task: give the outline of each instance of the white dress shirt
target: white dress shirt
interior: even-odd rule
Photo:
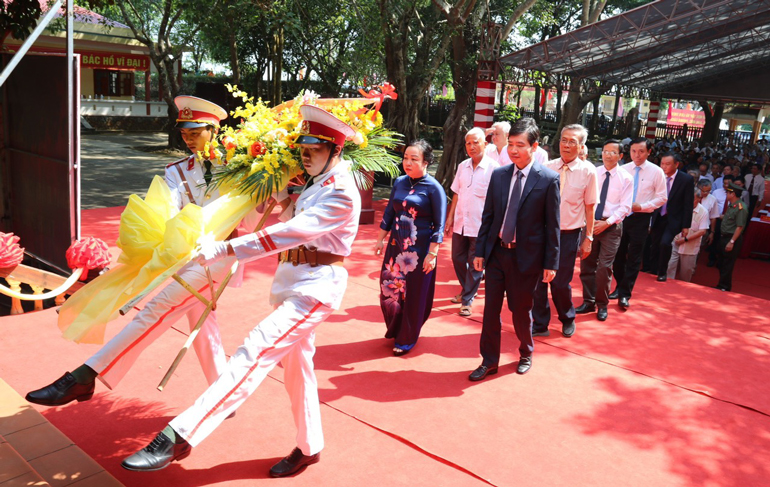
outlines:
[[[745,175],[745,187],[747,192],[750,186],[753,178],[754,182],[754,185],[751,192],[751,196],[757,196],[761,202],[764,196],[765,182],[764,177],[760,174],[755,175],[751,174]]]
[[[502,232],[505,227],[505,222],[507,217],[508,211],[508,205],[510,204],[513,191],[517,177],[517,172],[522,172],[523,176],[520,183],[520,196],[523,190],[534,161],[530,161],[530,163],[524,168],[520,170],[516,167],[515,167],[512,175],[510,184],[508,202],[506,206],[505,212],[500,232],[498,236],[502,239]],[[511,242],[516,242],[516,236],[514,231],[514,238]]]
[[[714,218],[718,218],[721,214],[721,209],[718,202],[713,193],[709,193],[706,197],[702,198],[701,203],[700,203],[708,213],[710,219]],[[724,204],[724,202],[721,203]]]
[[[549,159],[548,152],[539,145],[538,145],[533,156],[532,160],[540,164],[545,165]]]
[[[717,218],[721,218],[723,212],[726,199],[726,192],[721,186],[720,188],[713,190],[711,194],[716,200],[716,204],[717,210],[714,212],[717,214]]]
[[[477,237],[481,222],[488,186],[494,169],[498,168],[499,164],[492,159],[485,155],[474,170],[471,158],[462,161],[458,167],[451,189],[457,196],[457,202],[454,214],[453,232],[470,237]]]
[[[700,203],[694,207],[693,211],[692,222],[690,228],[690,234],[691,234],[699,230],[708,230],[710,225],[710,219],[707,211]],[[680,255],[697,255],[700,249],[701,242],[703,235],[694,239],[690,238],[685,242],[678,246],[677,250]],[[681,233],[677,236],[681,236]]]
[[[606,218],[607,225],[612,225],[621,222],[631,211],[633,192],[633,179],[626,171],[622,170],[617,165],[609,171],[610,175],[610,181],[604,208],[601,218]],[[599,189],[599,195],[597,198],[597,206],[601,195],[601,188],[606,177],[607,170],[604,166],[600,166],[597,170],[597,182]]]
[[[597,174],[595,166],[587,161],[576,158],[566,165],[560,157],[545,164],[545,167],[550,168],[560,174],[560,226],[561,230],[573,230],[586,226],[585,209],[586,205],[592,205],[598,203]]]
[[[639,204],[642,208],[637,213],[650,213],[667,202],[667,191],[665,175],[662,169],[649,161],[645,161],[640,167],[638,188],[635,202]],[[636,164],[633,161],[622,166],[632,177],[632,181],[634,180]]]
[[[501,167],[511,164],[512,162],[509,157],[507,151],[507,146],[504,146],[502,150],[498,153],[497,147],[493,144],[489,144],[485,150],[485,154],[492,159],[496,161],[499,165]]]

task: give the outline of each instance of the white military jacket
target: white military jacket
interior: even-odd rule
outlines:
[[[165,180],[170,190],[175,204],[181,210],[186,204],[193,203],[201,207],[205,206],[219,197],[219,191],[215,190],[206,194],[207,188],[204,177],[205,169],[202,162],[197,155],[191,155],[166,166],[165,173]],[[216,171],[215,164],[212,168],[212,172]]]
[[[204,176],[205,170],[202,162],[197,155],[191,155],[166,166],[165,171],[165,180],[170,190],[172,200],[179,210],[188,204],[192,203],[202,207],[207,205],[219,198],[220,194],[218,190],[213,190],[207,194]],[[251,211],[242,219],[240,229],[241,233],[253,231],[258,219],[257,211]],[[240,265],[230,282],[229,287],[241,287],[245,266]],[[223,267],[229,268],[233,262],[230,258],[223,262],[214,264],[212,270],[216,273]],[[216,172],[216,166],[212,166],[212,172]]]
[[[282,251],[301,245],[323,252],[349,257],[357,233],[361,206],[360,194],[346,162],[340,161],[336,166],[327,172],[314,178],[314,183],[305,189],[294,204],[290,205],[279,217],[283,221],[256,233],[248,234],[230,241],[236,256],[242,262],[277,254]],[[292,295],[309,296],[334,309],[339,307],[346,288],[348,274],[344,266],[322,265],[313,268],[308,264],[293,265],[290,261],[279,264],[272,286],[270,303],[276,306]]]

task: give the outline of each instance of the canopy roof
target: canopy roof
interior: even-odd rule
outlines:
[[[556,73],[648,89],[662,95],[732,101],[770,101],[770,0],[659,0],[557,37],[552,38],[503,57],[499,61],[514,68]]]

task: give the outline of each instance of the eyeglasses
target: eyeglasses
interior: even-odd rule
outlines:
[[[566,145],[570,147],[575,147],[579,145],[580,145],[576,140],[572,139],[561,138],[560,142],[561,144]]]

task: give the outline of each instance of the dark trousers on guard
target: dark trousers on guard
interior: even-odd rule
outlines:
[[[462,305],[467,306],[471,305],[480,285],[483,274],[483,272],[474,271],[473,260],[475,256],[476,242],[476,237],[470,237],[461,235],[457,233],[452,233],[452,262],[457,277],[462,288]]]
[[[648,234],[651,213],[634,213],[625,218],[623,222],[623,230],[620,243],[613,266],[613,270],[617,283],[617,290],[620,297],[631,298],[632,292],[640,270],[645,241]]]
[[[514,329],[520,343],[519,352],[521,357],[531,357],[534,347],[531,325],[531,311],[533,303],[533,293],[538,280],[542,278],[542,270],[532,274],[520,274],[516,258],[516,249],[506,249],[497,244],[493,250],[486,265],[486,300],[484,308],[482,330],[480,342],[480,351],[483,359],[482,364],[489,367],[498,365],[500,356],[501,342],[501,314],[504,298],[506,294],[508,307],[512,314]]]
[[[623,231],[621,222],[608,227],[604,232],[594,236],[591,254],[585,259],[581,259],[580,277],[583,288],[583,302],[594,304],[599,308],[607,308],[609,301],[609,296],[612,277],[612,267],[622,236]]]
[[[715,265],[718,256],[720,252],[721,232],[721,226],[722,218],[716,218],[715,223],[714,235],[712,242],[708,247],[709,256],[708,259],[708,265],[711,266]]]
[[[735,263],[740,253],[743,240],[742,234],[734,244],[732,249],[729,253],[725,249],[731,238],[732,234],[722,236],[719,242],[719,247],[720,251],[717,258],[717,264],[720,276],[717,287],[725,290],[730,291],[732,286],[732,275]]]
[[[550,283],[551,295],[560,321],[564,324],[568,324],[575,320],[575,310],[572,300],[572,294],[571,281],[574,275],[574,270],[577,253],[581,238],[581,229],[561,231],[559,253],[559,267],[554,278]],[[533,322],[533,331],[538,332],[546,331],[550,322],[551,312],[548,296],[548,283],[543,283],[542,279],[538,279],[534,294],[534,303],[532,312]]]

